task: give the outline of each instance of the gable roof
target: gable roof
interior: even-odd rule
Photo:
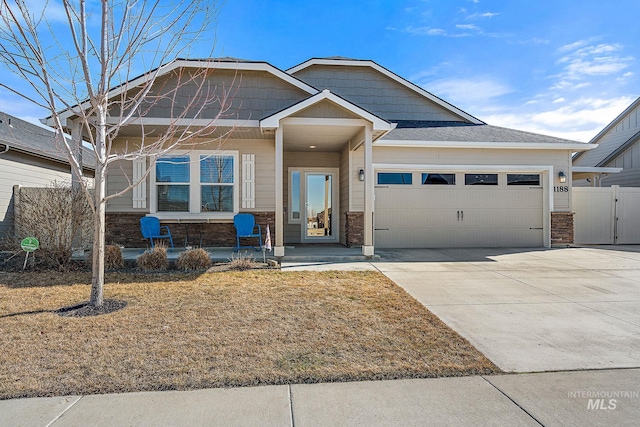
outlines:
[[[457,148],[487,148],[483,145],[487,143],[496,148],[528,148],[551,149],[589,150],[596,147],[575,141],[523,131],[484,124],[479,125],[451,122],[440,122],[400,121],[395,129],[390,132],[378,141],[377,145],[402,146],[433,146]]]
[[[68,158],[62,149],[57,146],[55,139],[55,132],[20,119],[0,111],[0,144],[9,147],[8,149],[12,151],[17,151],[31,155],[66,164],[69,164]],[[83,147],[83,167],[91,170],[95,169],[95,157],[92,151]]]
[[[629,138],[621,142],[617,145],[609,145],[601,144],[597,149],[590,152],[588,158],[583,158],[582,162],[584,166],[601,166],[605,165],[636,142],[640,141],[640,130]],[[618,125],[633,111],[640,106],[640,96],[634,101],[628,107],[606,126],[593,138],[589,142],[589,144],[596,144],[605,136]],[[573,159],[574,163],[583,153],[578,153]]]
[[[195,59],[185,59],[179,58],[141,75],[125,82],[111,89],[107,96],[111,98],[122,95],[126,91],[144,84],[151,80],[167,74],[179,68],[206,68],[231,70],[262,71],[269,73],[310,94],[318,93],[318,90],[312,86],[264,61],[251,61],[234,58],[227,57],[223,58]],[[62,121],[75,116],[74,110],[78,107],[87,109],[89,106],[87,100],[83,103],[69,108],[58,113]],[[43,119],[43,123],[53,127],[52,116]]]
[[[292,75],[302,70],[315,65],[346,66],[363,67],[367,67],[371,68],[439,106],[457,116],[474,124],[483,124],[484,122],[447,102],[402,77],[383,67],[371,60],[361,60],[338,57],[332,57],[328,58],[312,58],[285,71]]]
[[[260,120],[260,128],[275,128],[279,126],[279,121],[284,118],[296,113],[320,102],[327,100],[349,111],[373,124],[373,130],[382,131],[388,131],[393,129],[393,125],[387,121],[377,116],[333,93],[326,89],[321,92]]]

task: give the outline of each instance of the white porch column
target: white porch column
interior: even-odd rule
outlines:
[[[365,180],[364,185],[365,189],[364,194],[364,240],[362,248],[363,255],[368,256],[374,255],[373,236],[373,221],[374,199],[374,176],[372,150],[372,128],[370,124],[365,127],[364,154],[364,160]]]
[[[281,125],[275,131],[275,175],[276,188],[275,195],[276,199],[275,204],[275,224],[276,228],[275,233],[274,255],[277,257],[284,256],[283,229],[284,225],[283,216],[284,207],[283,202],[283,130]]]

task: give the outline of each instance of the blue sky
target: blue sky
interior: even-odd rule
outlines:
[[[590,139],[640,95],[640,77],[637,71],[640,52],[640,27],[637,22],[640,1],[567,0],[507,1],[475,0],[338,1],[228,0],[219,15],[215,55],[266,61],[284,70],[312,57],[340,56],[372,60],[488,123],[583,141]],[[28,120],[47,114],[0,91],[0,110]],[[194,55],[210,50],[211,40],[204,40]]]

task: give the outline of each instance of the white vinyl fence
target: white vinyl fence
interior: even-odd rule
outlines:
[[[610,187],[573,187],[573,205],[575,213],[574,222],[575,226],[574,243],[579,244],[640,244],[640,188],[628,187],[620,187],[615,185]]]

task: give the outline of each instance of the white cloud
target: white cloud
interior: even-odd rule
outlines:
[[[428,91],[454,104],[464,104],[485,103],[494,98],[513,92],[512,88],[500,82],[488,77],[476,77],[468,79],[455,78],[432,81],[422,86]]]
[[[475,13],[468,16],[465,18],[471,20],[483,18],[492,18],[496,16],[500,15],[500,13],[489,12],[486,12],[482,13]]]
[[[555,85],[560,88],[570,86],[572,81],[578,81],[591,76],[605,76],[618,73],[629,67],[634,58],[631,56],[622,55],[623,46],[617,43],[611,44],[586,45],[586,41],[579,41],[568,45],[562,46],[557,52],[565,54],[556,62],[563,67],[560,74],[554,77],[559,77],[560,81]]]
[[[456,24],[456,28],[460,29],[471,30],[478,30],[481,29],[477,26],[473,24]]]
[[[483,116],[477,111],[479,118],[490,124],[529,131],[578,141],[587,142],[591,139],[633,102],[634,98],[625,96],[610,98],[581,98],[571,102],[567,102],[557,107],[542,103],[527,103],[520,108],[521,112],[513,114],[512,109],[504,108],[502,112],[497,112]],[[542,107],[537,109],[533,107]]]

